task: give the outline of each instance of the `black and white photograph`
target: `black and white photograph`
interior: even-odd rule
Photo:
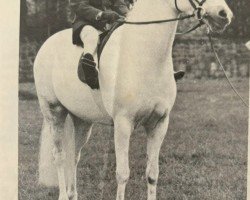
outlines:
[[[189,200],[247,200],[248,127],[249,123],[249,78],[250,56],[250,0],[86,0],[20,0],[19,10],[18,35],[18,109],[18,166],[18,200]]]

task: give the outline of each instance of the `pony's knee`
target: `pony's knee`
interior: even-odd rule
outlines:
[[[148,175],[147,180],[148,184],[153,185],[157,185],[157,179],[155,178],[153,178],[149,176]]]
[[[158,181],[158,175],[154,175],[152,173],[151,175],[147,175],[146,178],[147,178],[147,182],[149,185],[156,186]]]
[[[155,111],[153,111],[155,115],[158,120],[165,118],[167,115],[168,110],[166,106],[164,104],[160,103],[159,103],[155,105],[154,110]]]
[[[125,169],[121,170],[117,170],[116,175],[116,179],[118,184],[126,184],[128,181],[130,174],[130,170],[128,169]]]
[[[168,109],[167,106],[163,103],[157,103],[152,110],[151,114],[148,119],[145,125],[145,127],[149,130],[151,130],[155,128],[160,122],[165,121],[163,120],[167,117],[168,113]]]

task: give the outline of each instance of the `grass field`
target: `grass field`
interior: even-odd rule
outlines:
[[[160,159],[160,171],[158,187],[158,199],[181,200],[191,199],[196,200],[240,200],[246,199],[247,149],[248,111],[232,91],[224,80],[210,80],[190,81],[184,80],[178,84],[178,94],[176,102],[171,114],[169,129],[161,150]],[[58,188],[47,188],[38,185],[38,157],[39,141],[42,119],[35,93],[34,84],[20,84],[19,123],[19,200],[58,200]],[[81,161],[78,170],[78,184],[79,200],[115,200],[116,189],[115,170],[115,159],[112,128],[97,125],[94,129],[92,136],[87,146],[83,149]],[[132,134],[130,152],[130,162],[131,174],[126,193],[126,200],[146,200],[146,182],[145,178],[146,156],[146,137],[141,129]],[[247,79],[242,80],[234,80],[234,84],[244,98],[248,101],[249,88]]]

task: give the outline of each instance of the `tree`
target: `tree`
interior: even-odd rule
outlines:
[[[27,4],[26,0],[21,0],[20,5],[20,37],[22,38],[25,33],[27,29],[27,20],[26,22],[27,14]]]
[[[48,36],[52,33],[56,32],[65,28],[69,27],[69,17],[70,13],[69,8],[69,1],[67,0],[46,0],[46,16],[47,24]]]
[[[249,16],[250,1],[248,0],[242,0],[240,1],[229,1],[228,3],[234,14],[234,19],[232,22],[232,23],[227,31],[227,35],[235,39],[250,39],[250,14]]]

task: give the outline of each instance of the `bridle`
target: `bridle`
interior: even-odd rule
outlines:
[[[190,29],[184,32],[180,33],[176,33],[177,35],[181,35],[189,33],[195,30],[205,24],[204,19],[203,21],[205,15],[207,15],[206,11],[203,7],[203,4],[207,1],[205,0],[200,1],[198,0],[189,0],[190,3],[194,10],[193,13],[192,17],[196,17],[198,19],[198,23]],[[175,6],[176,10],[180,13],[184,13],[183,12],[179,7],[178,4],[178,0],[175,0]]]
[[[140,25],[144,25],[157,24],[171,22],[177,21],[181,21],[187,19],[196,17],[198,19],[198,23],[191,28],[181,33],[176,33],[176,35],[181,35],[189,33],[195,30],[205,24],[204,20],[203,20],[205,15],[206,17],[206,12],[204,8],[203,9],[203,4],[207,1],[205,0],[200,0],[202,1],[196,0],[189,0],[190,3],[194,10],[192,14],[188,15],[180,16],[176,18],[162,20],[144,21],[128,21],[124,19],[117,20],[119,21],[117,22],[123,24]],[[175,6],[176,10],[180,13],[184,13],[183,12],[178,6],[178,4],[177,0],[175,0]]]
[[[203,17],[205,13],[206,13],[204,8],[202,7],[205,2],[207,1],[205,0],[200,1],[196,0],[189,0],[189,1],[191,5],[194,9],[194,11],[196,14],[198,20],[202,20]],[[175,0],[175,6],[176,10],[180,13],[183,13],[183,11],[179,8],[177,0]],[[197,6],[196,4],[197,2]]]

